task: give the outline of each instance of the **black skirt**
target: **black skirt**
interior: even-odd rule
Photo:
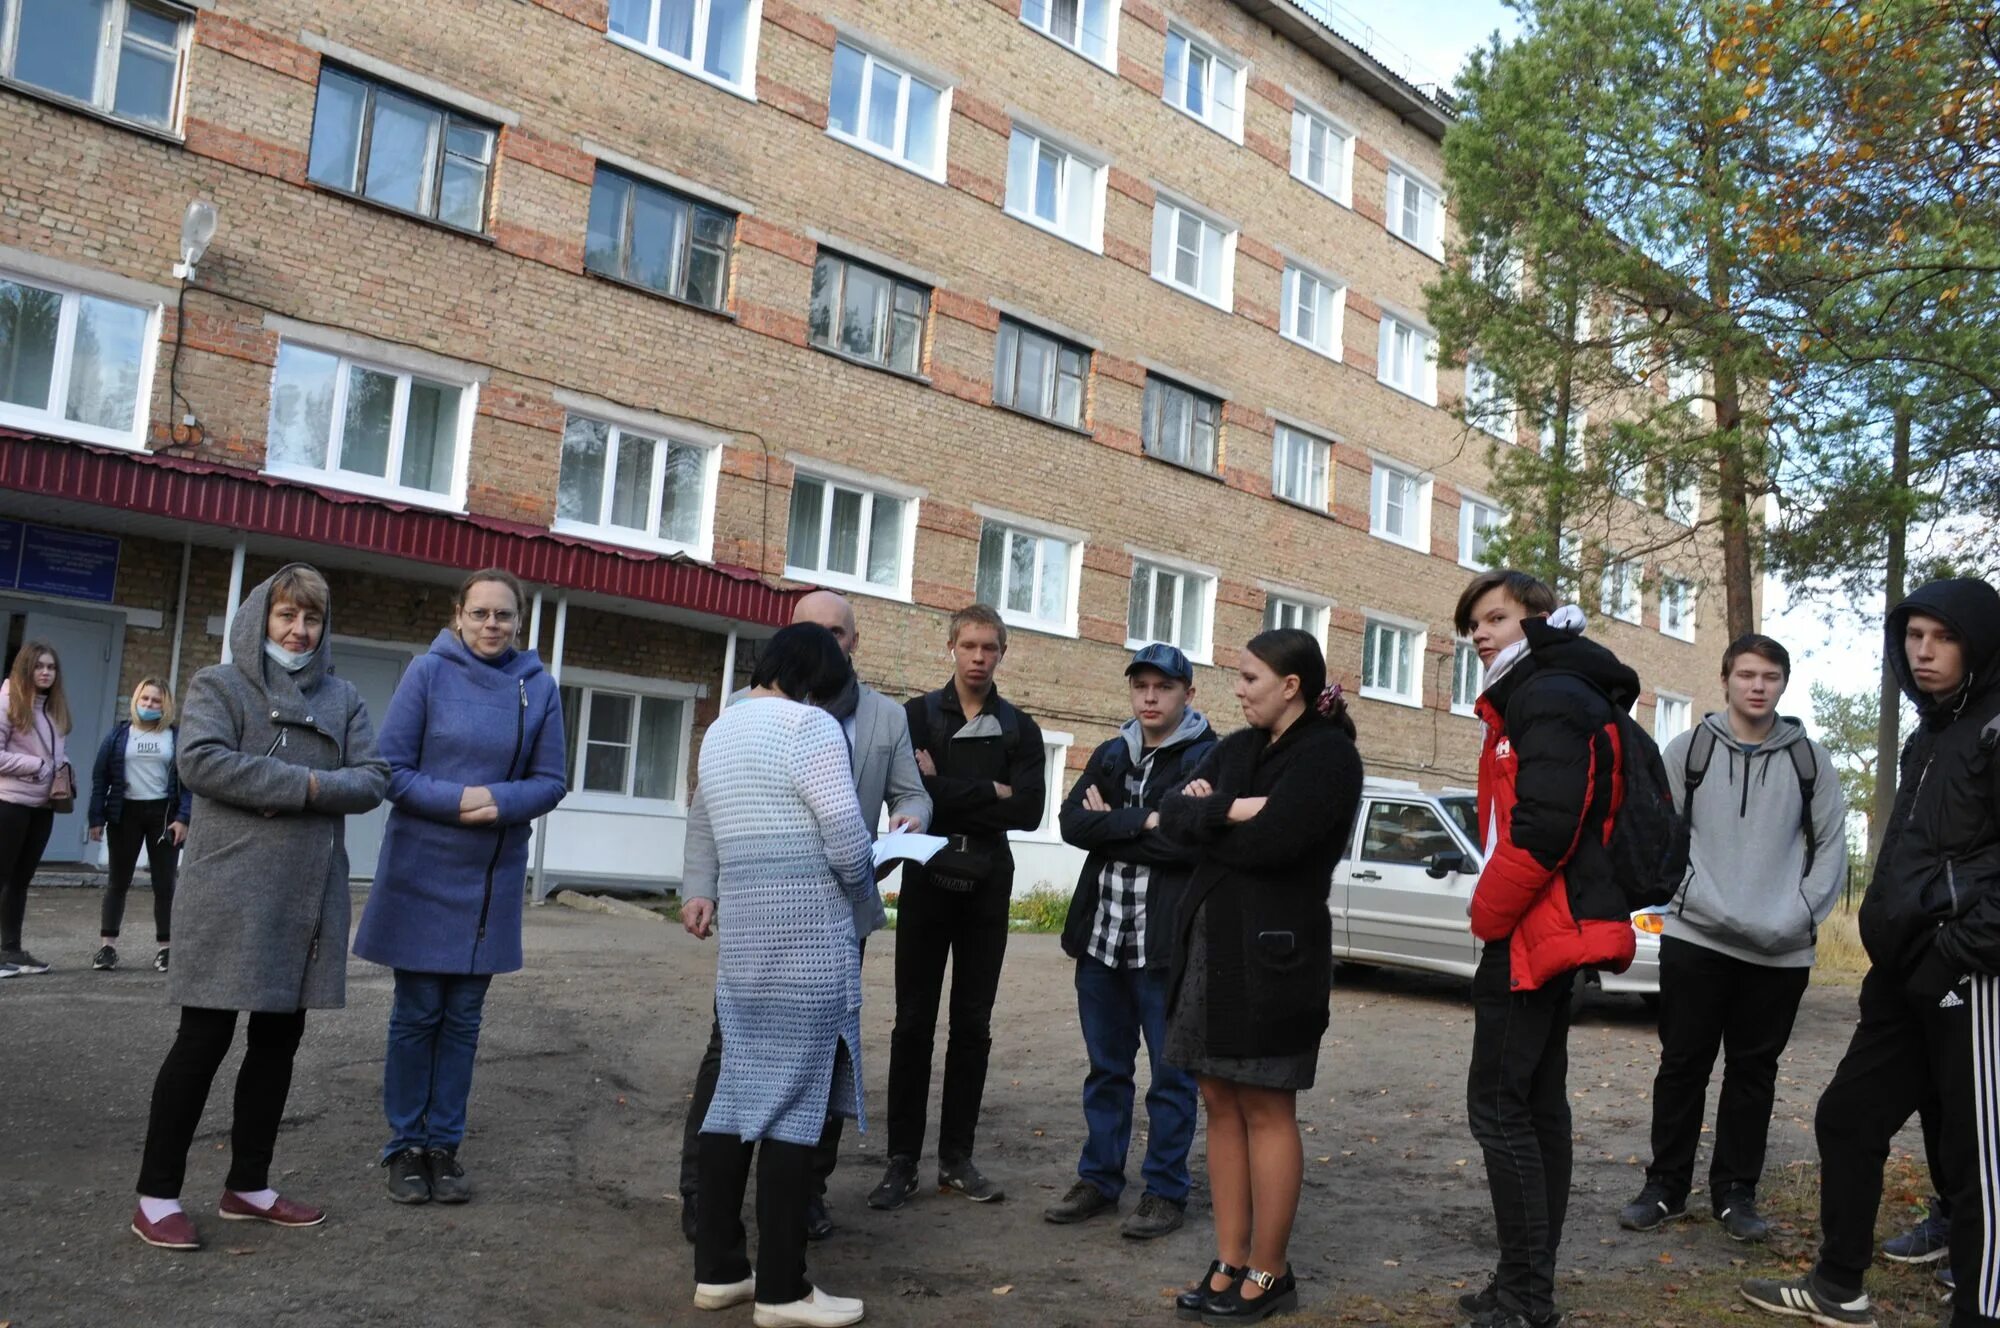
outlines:
[[[1188,954],[1167,1032],[1165,1061],[1190,1073],[1261,1088],[1296,1091],[1310,1089],[1315,1081],[1318,1051],[1259,1057],[1235,1057],[1211,1055],[1207,1048],[1207,1002],[1208,974],[1205,903],[1193,919]]]

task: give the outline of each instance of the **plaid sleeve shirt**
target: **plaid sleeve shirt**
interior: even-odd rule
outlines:
[[[1093,958],[1113,968],[1144,969],[1147,901],[1150,868],[1143,864],[1114,860],[1108,861],[1100,874],[1096,912],[1085,951]],[[1150,749],[1125,777],[1125,805],[1135,805],[1142,801],[1154,754]]]

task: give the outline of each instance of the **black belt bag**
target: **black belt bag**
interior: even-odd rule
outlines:
[[[947,836],[947,845],[934,854],[925,867],[930,883],[943,890],[954,893],[969,893],[995,877],[1001,864],[1001,854],[992,842],[961,834]]]

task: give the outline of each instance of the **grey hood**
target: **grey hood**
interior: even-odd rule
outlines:
[[[270,694],[282,694],[288,687],[302,694],[312,693],[331,669],[329,644],[333,633],[330,602],[311,660],[296,673],[289,673],[269,662],[264,649],[273,580],[284,571],[309,565],[291,562],[247,592],[230,622],[229,635],[233,664],[256,687]]]
[[[1210,728],[1204,714],[1189,706],[1184,712],[1182,721],[1170,737],[1153,750],[1154,754],[1200,737]],[[1126,744],[1129,757],[1136,768],[1143,765],[1147,757],[1143,729],[1138,719],[1133,717],[1120,727],[1120,735]]]

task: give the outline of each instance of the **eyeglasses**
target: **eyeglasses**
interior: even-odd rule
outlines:
[[[518,614],[513,611],[493,611],[482,609],[470,609],[464,611],[464,616],[473,623],[483,626],[489,622],[505,627],[512,627],[518,621]]]

